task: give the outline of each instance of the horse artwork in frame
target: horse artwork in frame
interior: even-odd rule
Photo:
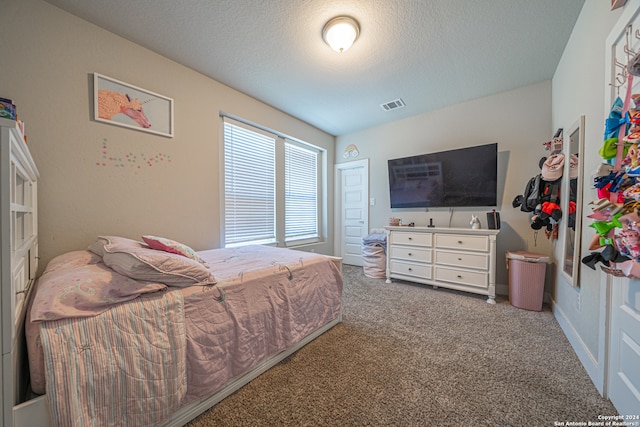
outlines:
[[[94,120],[142,131],[148,132],[167,137],[173,137],[173,100],[153,92],[133,86],[106,76],[94,72]]]

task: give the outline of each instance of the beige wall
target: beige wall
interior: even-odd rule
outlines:
[[[592,212],[587,204],[598,197],[592,185],[592,172],[602,160],[597,152],[603,142],[604,122],[610,108],[605,106],[605,92],[608,88],[605,82],[605,41],[623,9],[611,12],[609,3],[598,0],[586,0],[552,81],[553,93],[552,99],[553,125],[559,127],[568,127],[581,115],[585,115],[585,138],[583,199],[585,208],[583,212],[582,255],[589,254],[588,245],[594,234],[593,228],[587,227],[592,221],[584,217]],[[598,383],[597,373],[603,369],[603,337],[600,331],[606,320],[601,314],[602,299],[600,295],[602,274],[580,264],[579,287],[575,289],[558,274],[554,298],[557,314],[565,324],[564,328],[591,376]]]
[[[0,24],[5,38],[0,45],[0,96],[13,99],[17,105],[19,117],[25,121],[29,146],[41,173],[39,201],[40,250],[42,264],[62,252],[84,248],[100,234],[113,234],[136,238],[143,234],[156,234],[180,240],[198,250],[220,246],[220,150],[221,132],[219,112],[223,111],[277,130],[326,149],[328,156],[328,185],[333,188],[334,137],[323,132],[256,100],[39,0],[4,1],[0,1]],[[175,117],[175,138],[168,138],[92,121],[92,75],[94,71],[174,99]],[[332,216],[328,216],[326,225],[327,241],[310,249],[330,254],[333,247]],[[328,213],[333,211],[333,192],[328,195]],[[143,159],[164,158],[150,166]]]
[[[400,217],[404,223],[413,222],[417,225],[427,225],[431,217],[437,226],[449,226],[449,209],[391,209],[389,200],[387,159],[497,142],[499,154],[498,174],[499,178],[497,210],[501,213],[501,230],[497,240],[497,284],[504,293],[508,282],[505,258],[505,250],[527,250],[547,254],[552,253],[551,244],[542,231],[536,235],[530,227],[529,214],[513,208],[512,203],[515,196],[522,193],[529,178],[539,173],[538,160],[548,154],[542,144],[550,139],[553,132],[551,124],[551,82],[547,81],[532,85],[372,128],[359,132],[338,137],[336,141],[336,163],[344,162],[343,151],[351,144],[356,144],[360,153],[357,159],[370,158],[370,197],[375,198],[376,204],[370,207],[370,228],[377,228],[386,225],[390,216]],[[451,220],[451,227],[469,227],[471,214],[479,215],[483,227],[487,227],[485,212],[491,210],[486,208],[455,208]]]

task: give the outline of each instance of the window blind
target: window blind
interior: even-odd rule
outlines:
[[[276,242],[275,217],[275,137],[253,131],[224,121],[224,148],[225,228],[225,246],[230,246],[253,243],[259,244]]]
[[[318,229],[318,152],[288,141],[285,144],[285,240],[289,241],[302,239],[317,238],[319,234]]]

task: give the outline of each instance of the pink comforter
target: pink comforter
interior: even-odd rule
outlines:
[[[132,340],[130,335],[128,344],[147,342],[148,335],[168,336],[162,342],[173,347],[185,346],[186,391],[180,396],[179,407],[214,394],[231,380],[247,372],[267,358],[295,344],[319,327],[337,318],[341,312],[342,278],[337,266],[327,257],[310,253],[263,246],[246,247],[198,252],[208,263],[218,282],[215,286],[193,286],[179,289],[173,288],[161,292],[180,294],[178,298],[153,298],[147,294],[118,306],[125,307],[129,304],[157,304],[163,300],[177,307],[175,311],[183,314],[167,327],[156,321],[149,322],[139,329],[142,335]],[[162,357],[163,351],[180,356],[181,348],[160,349],[160,355],[145,356],[135,344],[130,352],[125,345],[123,351],[132,353],[116,357],[113,350],[105,346],[103,354],[97,355],[100,345],[88,352],[79,341],[74,355],[65,357],[65,366],[47,363],[47,371],[43,370],[40,383],[47,382],[47,390],[53,390],[59,381],[72,375],[76,378],[75,390],[68,390],[69,395],[57,396],[55,404],[73,407],[84,405],[114,405],[107,417],[117,416],[119,426],[130,414],[137,414],[149,400],[167,398],[167,390],[142,385],[155,384],[157,377],[169,384],[166,365],[151,362],[145,357]],[[132,407],[120,405],[122,397],[111,391],[94,389],[90,396],[83,386],[113,369],[117,358],[118,368],[126,371],[122,378],[129,378],[136,384],[120,384],[121,388],[136,387],[135,399],[130,399]],[[60,351],[70,353],[67,340],[47,340],[40,357],[55,359]],[[27,335],[33,349],[38,341],[37,324],[31,324]],[[44,365],[30,352],[32,375],[38,385],[38,366]],[[44,322],[49,331],[62,331],[63,319]],[[167,414],[160,412],[156,419],[143,422],[160,423]],[[112,420],[98,420],[95,425],[111,425]],[[180,338],[181,324],[184,328],[184,339]],[[86,412],[86,408],[78,407],[75,411]],[[129,425],[136,425],[133,415]],[[102,315],[112,315],[112,309]],[[50,341],[63,343],[60,347]],[[135,407],[135,401],[141,402],[139,407]],[[117,330],[108,333],[118,334]]]
[[[231,379],[245,373],[267,357],[291,346],[319,327],[338,317],[341,311],[342,277],[335,264],[326,257],[304,252],[261,246],[204,251],[199,253],[209,264],[218,281],[218,286],[225,294],[224,304],[213,301],[209,292],[217,293],[219,289],[203,290],[200,286],[181,289],[185,303],[185,323],[187,334],[187,402],[216,392]]]

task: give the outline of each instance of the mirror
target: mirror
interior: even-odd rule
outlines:
[[[565,156],[564,170],[562,181],[561,200],[563,216],[560,223],[564,231],[564,241],[562,247],[562,274],[569,283],[574,287],[578,286],[578,275],[580,263],[581,227],[582,206],[583,166],[584,132],[585,116],[581,116],[578,121],[566,130],[563,142],[563,152]]]

